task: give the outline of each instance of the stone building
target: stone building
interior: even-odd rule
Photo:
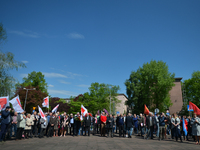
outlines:
[[[171,88],[173,89],[168,93],[170,93],[170,97],[171,101],[173,104],[170,108],[169,106],[169,110],[170,114],[171,114],[181,111],[183,104],[182,91],[181,82],[182,78],[175,78],[175,83],[174,81],[175,86]]]

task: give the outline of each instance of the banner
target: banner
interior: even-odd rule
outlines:
[[[8,105],[9,107],[9,96],[5,96],[7,97],[0,97],[0,111],[4,110]]]
[[[56,113],[59,106],[59,103],[57,106],[53,108],[52,113],[56,112],[54,113]]]
[[[149,110],[145,104],[144,107],[144,114],[149,115]]]
[[[45,115],[42,110],[38,105],[38,108],[41,118],[43,118],[45,121],[46,119]]]
[[[193,109],[194,113],[196,113],[196,115],[200,115],[200,110],[196,105],[189,101],[189,109]]]
[[[21,103],[19,97],[20,96],[16,96],[16,97],[9,101],[12,105],[14,110],[15,110],[15,112],[21,113],[25,111],[22,109]]]
[[[48,96],[44,98],[43,101],[42,106],[45,107],[49,108],[49,96]]]

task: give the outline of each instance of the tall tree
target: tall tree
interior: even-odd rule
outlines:
[[[21,85],[25,87],[28,86],[37,87],[38,89],[39,90],[40,90],[45,93],[47,93],[47,84],[45,78],[44,80],[44,75],[40,72],[33,71],[33,73],[32,71],[29,75],[28,73],[28,77],[24,77],[23,79],[23,83]]]
[[[184,80],[184,82],[182,83],[184,83],[186,95],[188,102],[190,101],[197,105],[199,108],[200,106],[200,71],[195,71],[192,73],[192,77],[190,79],[186,80]]]
[[[139,68],[135,73],[135,71],[131,73],[130,78],[125,81],[126,88],[126,92],[128,96],[128,100],[127,104],[129,105],[133,102],[135,104],[134,111],[138,113],[143,112],[144,106],[145,103],[150,109],[152,112],[155,108],[159,108],[161,112],[162,111],[163,111],[172,105],[170,98],[169,92],[172,88],[174,85],[174,77],[175,75],[170,73],[168,70],[168,66],[162,61],[157,61],[153,60],[149,63],[143,64],[143,66]]]
[[[4,96],[9,95],[11,94],[14,87],[15,79],[9,72],[9,71],[14,69],[18,70],[19,67],[26,67],[24,63],[16,61],[14,58],[14,54],[10,52],[4,53],[0,50],[0,96]],[[2,41],[5,41],[7,37],[7,35],[2,23],[0,23],[0,44],[4,42]]]
[[[29,89],[34,89],[35,87],[35,90],[28,90],[26,105],[26,110],[29,110],[33,108],[31,107],[37,107],[37,105],[40,105],[40,107],[42,103],[44,98],[47,96],[48,96],[47,89],[47,84],[44,78],[44,75],[40,72],[36,72],[34,71],[29,74],[28,73],[28,77],[23,78],[23,82],[21,84],[17,84],[17,86],[15,96],[17,95],[21,96],[20,97],[21,102],[22,100],[23,106],[26,98],[26,94],[27,90],[24,90],[24,88]]]

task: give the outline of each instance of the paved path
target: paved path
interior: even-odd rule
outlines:
[[[28,139],[17,141],[13,140],[9,141],[7,141],[3,144],[0,145],[0,150],[110,150],[108,149],[117,150],[128,150],[137,149],[158,150],[172,150],[170,149],[177,150],[191,150],[200,149],[200,145],[195,145],[195,143],[190,141],[183,141],[183,143],[177,142],[170,140],[158,141],[157,139],[153,140],[149,139],[150,140],[145,140],[138,136],[134,136],[131,138],[120,138],[118,137],[110,138],[95,136],[91,135],[90,137],[86,136],[81,136],[75,137],[71,136],[61,137],[56,137],[39,139],[39,138]]]

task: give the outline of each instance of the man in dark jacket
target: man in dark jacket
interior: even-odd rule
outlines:
[[[86,115],[84,122],[85,132],[85,137],[86,135],[87,130],[88,132],[88,136],[90,136],[90,130],[91,120],[91,116],[90,118],[89,113],[87,113],[87,117]]]
[[[126,126],[128,134],[128,138],[132,138],[131,135],[132,135],[133,127],[134,123],[133,118],[132,118],[130,113],[128,113],[128,116],[126,118]]]
[[[153,139],[153,134],[155,121],[155,117],[154,117],[152,112],[150,112],[148,117],[146,117],[146,126],[148,130],[148,131],[146,139],[148,139],[151,134],[151,139]]]
[[[50,118],[49,125],[50,123],[49,137],[52,137],[54,132],[54,127],[57,121],[57,119],[55,115],[55,113],[53,113],[53,114]]]
[[[111,113],[110,115],[107,119],[106,123],[107,129],[107,138],[108,138],[110,134],[113,139],[113,129],[112,131],[114,123],[114,120]]]
[[[0,137],[0,141],[1,143],[4,139],[10,123],[11,121],[11,116],[15,115],[13,114],[15,113],[11,112],[11,107],[9,106],[8,105],[4,111],[2,111],[2,115],[1,116],[3,119],[1,123],[1,128]]]
[[[122,133],[123,133],[123,138],[124,136],[124,132],[123,131],[124,129],[124,118],[122,114],[120,114],[120,117],[118,119],[119,133],[119,137],[121,137]]]

